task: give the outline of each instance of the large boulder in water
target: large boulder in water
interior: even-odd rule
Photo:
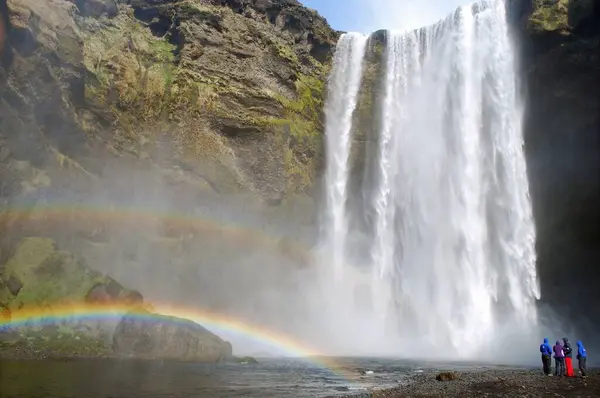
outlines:
[[[148,312],[140,316],[139,312],[133,312],[124,316],[114,332],[113,339],[113,351],[116,355],[144,359],[164,359],[185,360],[209,363],[220,362],[232,357],[232,347],[230,343],[223,340],[200,325],[188,320],[174,317],[155,314]]]

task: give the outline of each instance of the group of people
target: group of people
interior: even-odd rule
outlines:
[[[551,364],[552,354],[554,354],[555,364],[555,376],[559,376],[574,377],[575,375],[572,364],[573,350],[571,345],[566,337],[561,340],[555,342],[557,343],[552,348],[549,344],[548,338],[544,338],[544,342],[540,345],[540,350],[542,358],[544,375],[551,376]],[[580,373],[583,378],[587,376],[586,372],[587,352],[581,341],[577,341],[577,352],[576,356]]]

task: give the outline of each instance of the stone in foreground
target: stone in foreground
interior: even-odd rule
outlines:
[[[114,333],[113,340],[113,350],[115,355],[143,359],[166,359],[214,363],[224,361],[232,356],[232,347],[230,343],[223,340],[203,327],[189,320],[173,317],[154,314],[148,312],[146,317],[141,317],[136,313],[126,314],[119,323]]]

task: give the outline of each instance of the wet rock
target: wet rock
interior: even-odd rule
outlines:
[[[436,380],[439,381],[451,381],[457,379],[458,375],[457,373],[453,372],[441,372],[436,376]]]
[[[113,337],[113,352],[119,356],[149,359],[173,359],[212,363],[224,361],[232,356],[232,348],[230,343],[223,340],[200,325],[188,320],[173,317],[154,314],[149,312],[144,316],[140,317],[138,313],[125,315],[115,330]]]
[[[248,356],[240,357],[236,357],[234,356],[229,359],[230,362],[242,364],[258,364],[258,362],[255,358]]]
[[[6,282],[6,286],[7,288],[13,296],[17,296],[21,289],[22,289],[23,285],[19,279],[13,275],[10,275],[7,281]]]
[[[113,279],[108,277],[108,281],[96,284],[89,292],[86,296],[85,300],[86,302],[107,304],[112,303],[128,303],[132,305],[141,304],[143,301],[143,297],[139,292],[127,289]]]
[[[523,90],[527,95],[524,129],[525,149],[536,230],[537,269],[541,284],[541,300],[567,317],[580,319],[579,312],[594,324],[600,320],[600,307],[582,309],[581,302],[596,302],[600,297],[598,286],[600,275],[596,266],[600,260],[600,180],[597,176],[600,172],[600,72],[600,8],[597,1],[590,0],[552,1],[538,1],[514,0],[511,5],[521,50],[522,75],[525,86]],[[591,337],[596,334],[593,326],[590,330]]]

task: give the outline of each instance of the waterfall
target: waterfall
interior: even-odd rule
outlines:
[[[395,342],[411,339],[417,342],[414,355],[424,356],[426,351],[439,354],[442,346],[446,357],[478,357],[510,326],[512,335],[531,331],[537,323],[536,302],[540,295],[535,262],[535,235],[523,149],[522,111],[517,88],[515,51],[509,35],[504,0],[477,1],[461,8],[437,24],[409,32],[386,32],[384,50],[380,60],[383,66],[381,101],[373,107],[373,120],[380,118],[376,131],[377,151],[376,168],[363,188],[367,202],[359,209],[347,210],[350,161],[348,154],[353,143],[351,132],[361,127],[352,126],[352,113],[356,105],[365,40],[357,35],[342,35],[335,57],[326,112],[327,165],[326,174],[327,205],[324,210],[327,248],[334,258],[330,263],[342,276],[347,275],[347,289],[352,290],[358,284],[369,284],[374,308],[366,318],[355,311],[351,318],[365,322]],[[367,219],[368,273],[357,283],[351,259],[345,259],[348,231],[353,219]],[[349,316],[345,307],[339,316]]]
[[[326,173],[327,209],[325,226],[326,240],[330,249],[332,264],[338,274],[345,261],[345,238],[347,234],[348,226],[346,218],[346,207],[348,176],[348,161],[350,150],[350,136],[352,124],[352,116],[355,108],[362,75],[362,64],[367,38],[361,34],[350,33],[340,36],[333,63],[333,71],[329,80],[329,93],[325,107],[327,147],[327,161],[328,167]]]

